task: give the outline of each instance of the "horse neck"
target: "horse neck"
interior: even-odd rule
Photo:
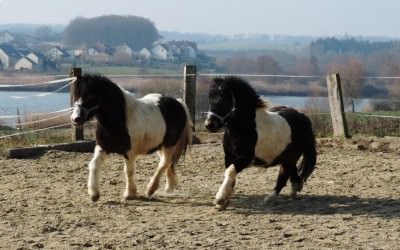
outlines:
[[[111,97],[104,97],[100,103],[98,110],[97,119],[101,126],[109,130],[114,130],[126,126],[126,120],[127,120],[126,116],[127,100],[126,95],[121,88],[122,93],[122,97],[118,97],[124,100],[118,99],[114,99]]]
[[[253,117],[255,114],[256,108],[255,106],[255,102],[254,105],[252,100],[250,104],[246,99],[241,98],[234,94],[235,103],[234,106],[235,112],[236,114],[240,114],[240,116],[247,117]]]

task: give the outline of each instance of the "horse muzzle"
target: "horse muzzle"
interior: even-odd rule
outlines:
[[[84,116],[81,115],[79,110],[77,111],[74,110],[71,116],[71,121],[73,125],[77,127],[82,126],[85,122]]]
[[[90,108],[86,108],[81,105],[82,104],[76,103],[75,102],[74,108],[71,115],[71,122],[72,122],[74,126],[80,126],[84,124],[90,117],[90,116],[94,114],[92,112],[96,111],[98,109],[98,105],[96,105]]]
[[[221,129],[222,125],[218,119],[214,119],[213,117],[210,117],[205,120],[205,126],[208,131],[212,133],[218,132]]]

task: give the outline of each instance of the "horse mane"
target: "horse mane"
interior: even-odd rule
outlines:
[[[127,129],[126,104],[125,95],[124,97],[123,89],[106,77],[98,74],[83,74],[78,81],[77,91],[84,86],[79,86],[81,81],[84,82],[89,91],[99,97],[99,105],[97,117],[98,122],[96,132],[96,138],[99,145],[107,152],[114,152],[124,154],[130,147],[130,137]]]
[[[236,108],[241,108],[241,106],[248,108],[258,109],[263,107],[263,109],[268,108],[268,103],[264,100],[258,95],[253,87],[246,81],[238,77],[234,76],[227,76],[225,77],[218,77],[214,78],[214,83],[212,88],[219,88],[223,91],[231,91],[235,98],[237,104]]]

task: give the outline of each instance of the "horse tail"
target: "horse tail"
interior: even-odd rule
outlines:
[[[316,144],[315,136],[312,129],[311,123],[309,120],[309,125],[306,133],[305,134],[304,148],[303,153],[303,158],[298,170],[299,170],[300,176],[303,182],[306,182],[307,178],[312,174],[315,168],[317,159]]]
[[[186,118],[186,122],[184,126],[181,134],[176,145],[176,153],[174,156],[173,162],[176,164],[179,159],[181,155],[185,155],[188,148],[191,149],[193,133],[193,124],[190,117],[188,108],[186,104],[180,99],[178,99],[178,100],[184,109],[185,110]]]

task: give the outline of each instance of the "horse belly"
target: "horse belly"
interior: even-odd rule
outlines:
[[[157,110],[146,116],[142,116],[140,123],[138,118],[136,120],[135,125],[130,127],[129,131],[131,136],[131,144],[133,145],[133,149],[136,154],[147,154],[153,152],[161,147],[166,131],[166,126],[161,115],[158,110]]]
[[[264,161],[269,165],[286,149],[287,145],[291,143],[291,129],[289,125],[285,119],[278,114],[273,112],[259,111],[256,114],[256,126],[258,137],[255,150],[255,157],[260,159]]]

